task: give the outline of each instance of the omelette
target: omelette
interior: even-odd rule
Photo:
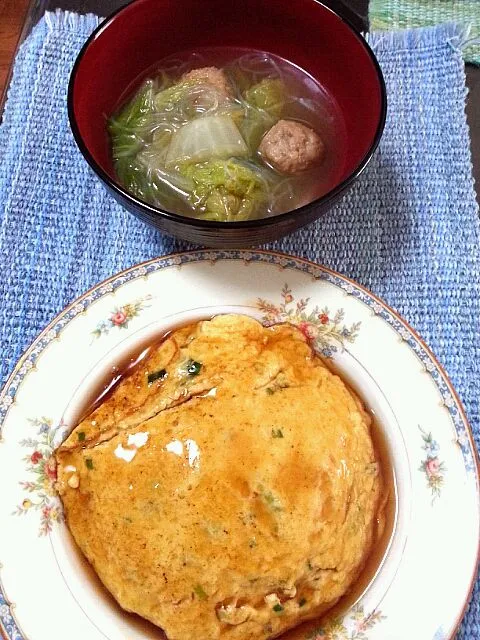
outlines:
[[[169,640],[272,639],[302,622],[317,617],[334,605],[349,589],[358,576],[377,538],[384,483],[380,463],[371,438],[371,419],[356,396],[315,354],[301,331],[288,323],[266,327],[250,317],[238,315],[224,315],[177,329],[149,350],[148,354],[74,430],[55,452],[58,476],[57,487],[63,503],[66,522],[78,546],[121,607],[146,618],[163,629]]]

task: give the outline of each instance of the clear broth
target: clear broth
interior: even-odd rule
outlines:
[[[193,69],[209,66],[214,66],[224,70],[233,85],[236,96],[240,96],[244,86],[252,86],[264,78],[280,76],[286,85],[288,98],[281,118],[301,122],[315,130],[320,136],[325,146],[324,160],[319,164],[294,176],[283,175],[274,170],[270,171],[274,179],[272,190],[279,193],[272,196],[272,206],[257,218],[273,215],[298,208],[325,194],[340,182],[344,173],[347,142],[346,128],[341,110],[332,96],[307,72],[287,60],[269,53],[248,49],[228,47],[212,47],[182,52],[166,58],[153,65],[132,82],[122,95],[114,112],[118,113],[133,96],[145,80],[159,78],[164,71],[177,80],[185,73]],[[188,216],[197,215],[178,197],[163,208]],[[259,167],[266,166],[257,151],[247,159]],[[289,184],[288,191],[283,187],[288,179]]]

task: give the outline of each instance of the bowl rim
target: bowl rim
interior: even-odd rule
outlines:
[[[70,75],[67,94],[67,110],[70,127],[76,143],[88,164],[109,189],[134,208],[148,211],[148,213],[171,222],[208,230],[247,229],[258,229],[271,227],[294,216],[298,216],[309,211],[316,206],[332,203],[361,175],[372,158],[380,142],[384,130],[387,113],[387,93],[384,77],[379,63],[370,45],[350,20],[320,0],[310,0],[335,16],[346,25],[369,57],[374,66],[380,90],[380,112],[378,124],[371,144],[354,170],[336,186],[325,194],[300,207],[269,217],[232,222],[204,220],[175,213],[156,207],[134,196],[113,179],[93,157],[83,140],[76,120],[73,95],[78,70],[87,51],[92,43],[106,30],[119,14],[128,9],[139,0],[131,0],[127,4],[113,12],[95,28],[82,47],[76,59]]]

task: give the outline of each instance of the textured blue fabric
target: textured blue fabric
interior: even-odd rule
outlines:
[[[319,222],[272,246],[277,249],[311,258],[356,279],[398,310],[429,344],[444,365],[464,402],[478,442],[479,435],[480,235],[471,169],[468,132],[464,110],[466,91],[461,49],[462,35],[453,25],[400,33],[369,36],[384,71],[389,97],[389,113],[384,138],[374,160],[347,198]],[[114,202],[87,166],[76,147],[67,123],[66,96],[68,77],[77,52],[96,23],[94,16],[48,15],[36,27],[19,52],[0,133],[0,292],[1,376],[3,380],[36,334],[69,302],[97,282],[136,262],[189,247],[143,225]],[[459,634],[460,638],[480,638],[480,594],[478,586]]]

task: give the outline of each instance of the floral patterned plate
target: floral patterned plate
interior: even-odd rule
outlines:
[[[223,252],[199,251],[157,259],[128,270],[95,287],[68,307],[49,325],[19,361],[0,396],[0,533],[0,630],[8,640],[133,640],[163,636],[159,631],[134,616],[124,615],[97,583],[70,540],[53,487],[57,476],[52,451],[70,429],[91,386],[125,354],[179,323],[230,311],[250,314],[268,324],[287,321],[296,324],[312,344],[357,389],[382,425],[396,480],[397,508],[392,537],[379,569],[355,603],[332,617],[299,628],[287,638],[299,640],[439,640],[453,638],[469,597],[476,571],[479,536],[479,485],[477,463],[471,434],[462,406],[434,356],[411,329],[377,298],[350,280],[307,261],[269,252]]]

